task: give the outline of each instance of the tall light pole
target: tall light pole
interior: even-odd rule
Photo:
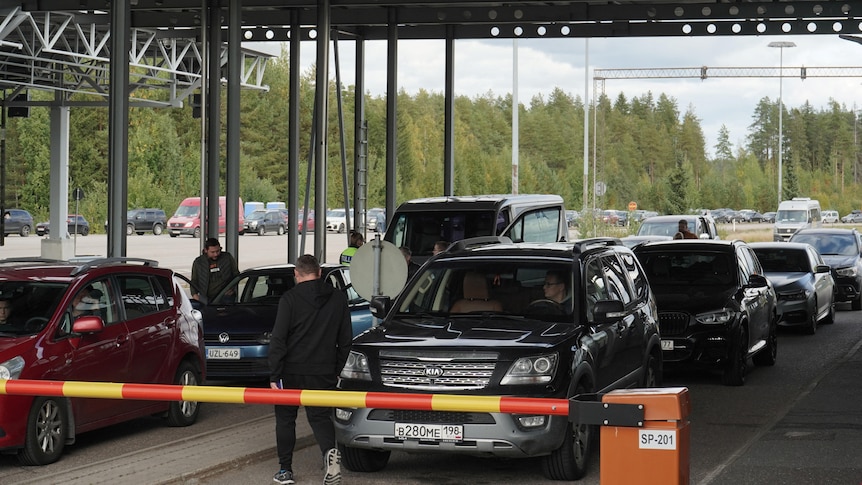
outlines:
[[[787,41],[777,41],[768,43],[768,47],[779,48],[780,52],[779,85],[779,122],[778,145],[778,203],[780,204],[782,200],[782,177],[783,137],[783,103],[782,98],[783,92],[783,48],[789,48],[796,47],[795,43]]]

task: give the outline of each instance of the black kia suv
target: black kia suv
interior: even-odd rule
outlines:
[[[558,398],[622,388],[658,386],[661,380],[662,364],[656,305],[642,269],[633,253],[617,239],[598,238],[566,243],[513,243],[506,237],[493,236],[459,241],[446,251],[429,259],[393,302],[387,297],[372,300],[372,311],[384,322],[356,337],[339,381],[340,390]],[[543,473],[550,479],[573,480],[585,475],[595,428],[584,424],[571,425],[566,416],[470,412],[408,411],[380,408],[339,407],[335,414],[336,433],[344,464],[353,471],[377,471],[387,464],[391,450],[460,453],[506,457],[542,457]]]

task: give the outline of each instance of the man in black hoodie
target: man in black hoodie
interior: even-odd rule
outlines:
[[[340,373],[348,357],[352,338],[351,320],[346,296],[321,278],[321,267],[313,255],[302,255],[295,264],[296,286],[281,296],[272,333],[269,352],[270,384],[272,388],[324,390],[334,390]],[[332,408],[306,407],[307,418],[324,458],[326,472],[324,485],[341,484],[340,455],[336,447],[334,427],[331,419]],[[275,405],[277,449],[281,470],[273,477],[276,483],[293,484],[292,455],[296,442],[295,423],[299,407]]]

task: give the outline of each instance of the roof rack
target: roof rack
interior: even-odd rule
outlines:
[[[107,257],[103,258],[95,258],[75,267],[71,273],[71,276],[74,276],[90,269],[107,265],[119,263],[130,263],[135,262],[140,263],[144,266],[153,267],[158,267],[158,261],[144,258],[120,257]]]
[[[584,239],[575,242],[573,248],[573,254],[577,255],[589,249],[599,247],[618,246],[623,245],[622,241],[618,238],[604,237],[597,237],[595,238]]]
[[[510,238],[503,236],[480,236],[457,241],[451,244],[447,250],[449,252],[463,250],[469,248],[491,244],[512,244],[513,242]]]
[[[64,261],[50,258],[36,257],[14,257],[12,258],[7,258],[0,260],[0,264],[30,263],[60,263]]]

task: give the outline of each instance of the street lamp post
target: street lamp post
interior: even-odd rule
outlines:
[[[787,41],[777,41],[768,43],[768,47],[779,48],[780,52],[779,85],[779,122],[778,145],[778,203],[780,204],[782,200],[782,172],[783,142],[783,103],[782,98],[783,92],[783,48],[789,48],[796,47],[795,43]]]

